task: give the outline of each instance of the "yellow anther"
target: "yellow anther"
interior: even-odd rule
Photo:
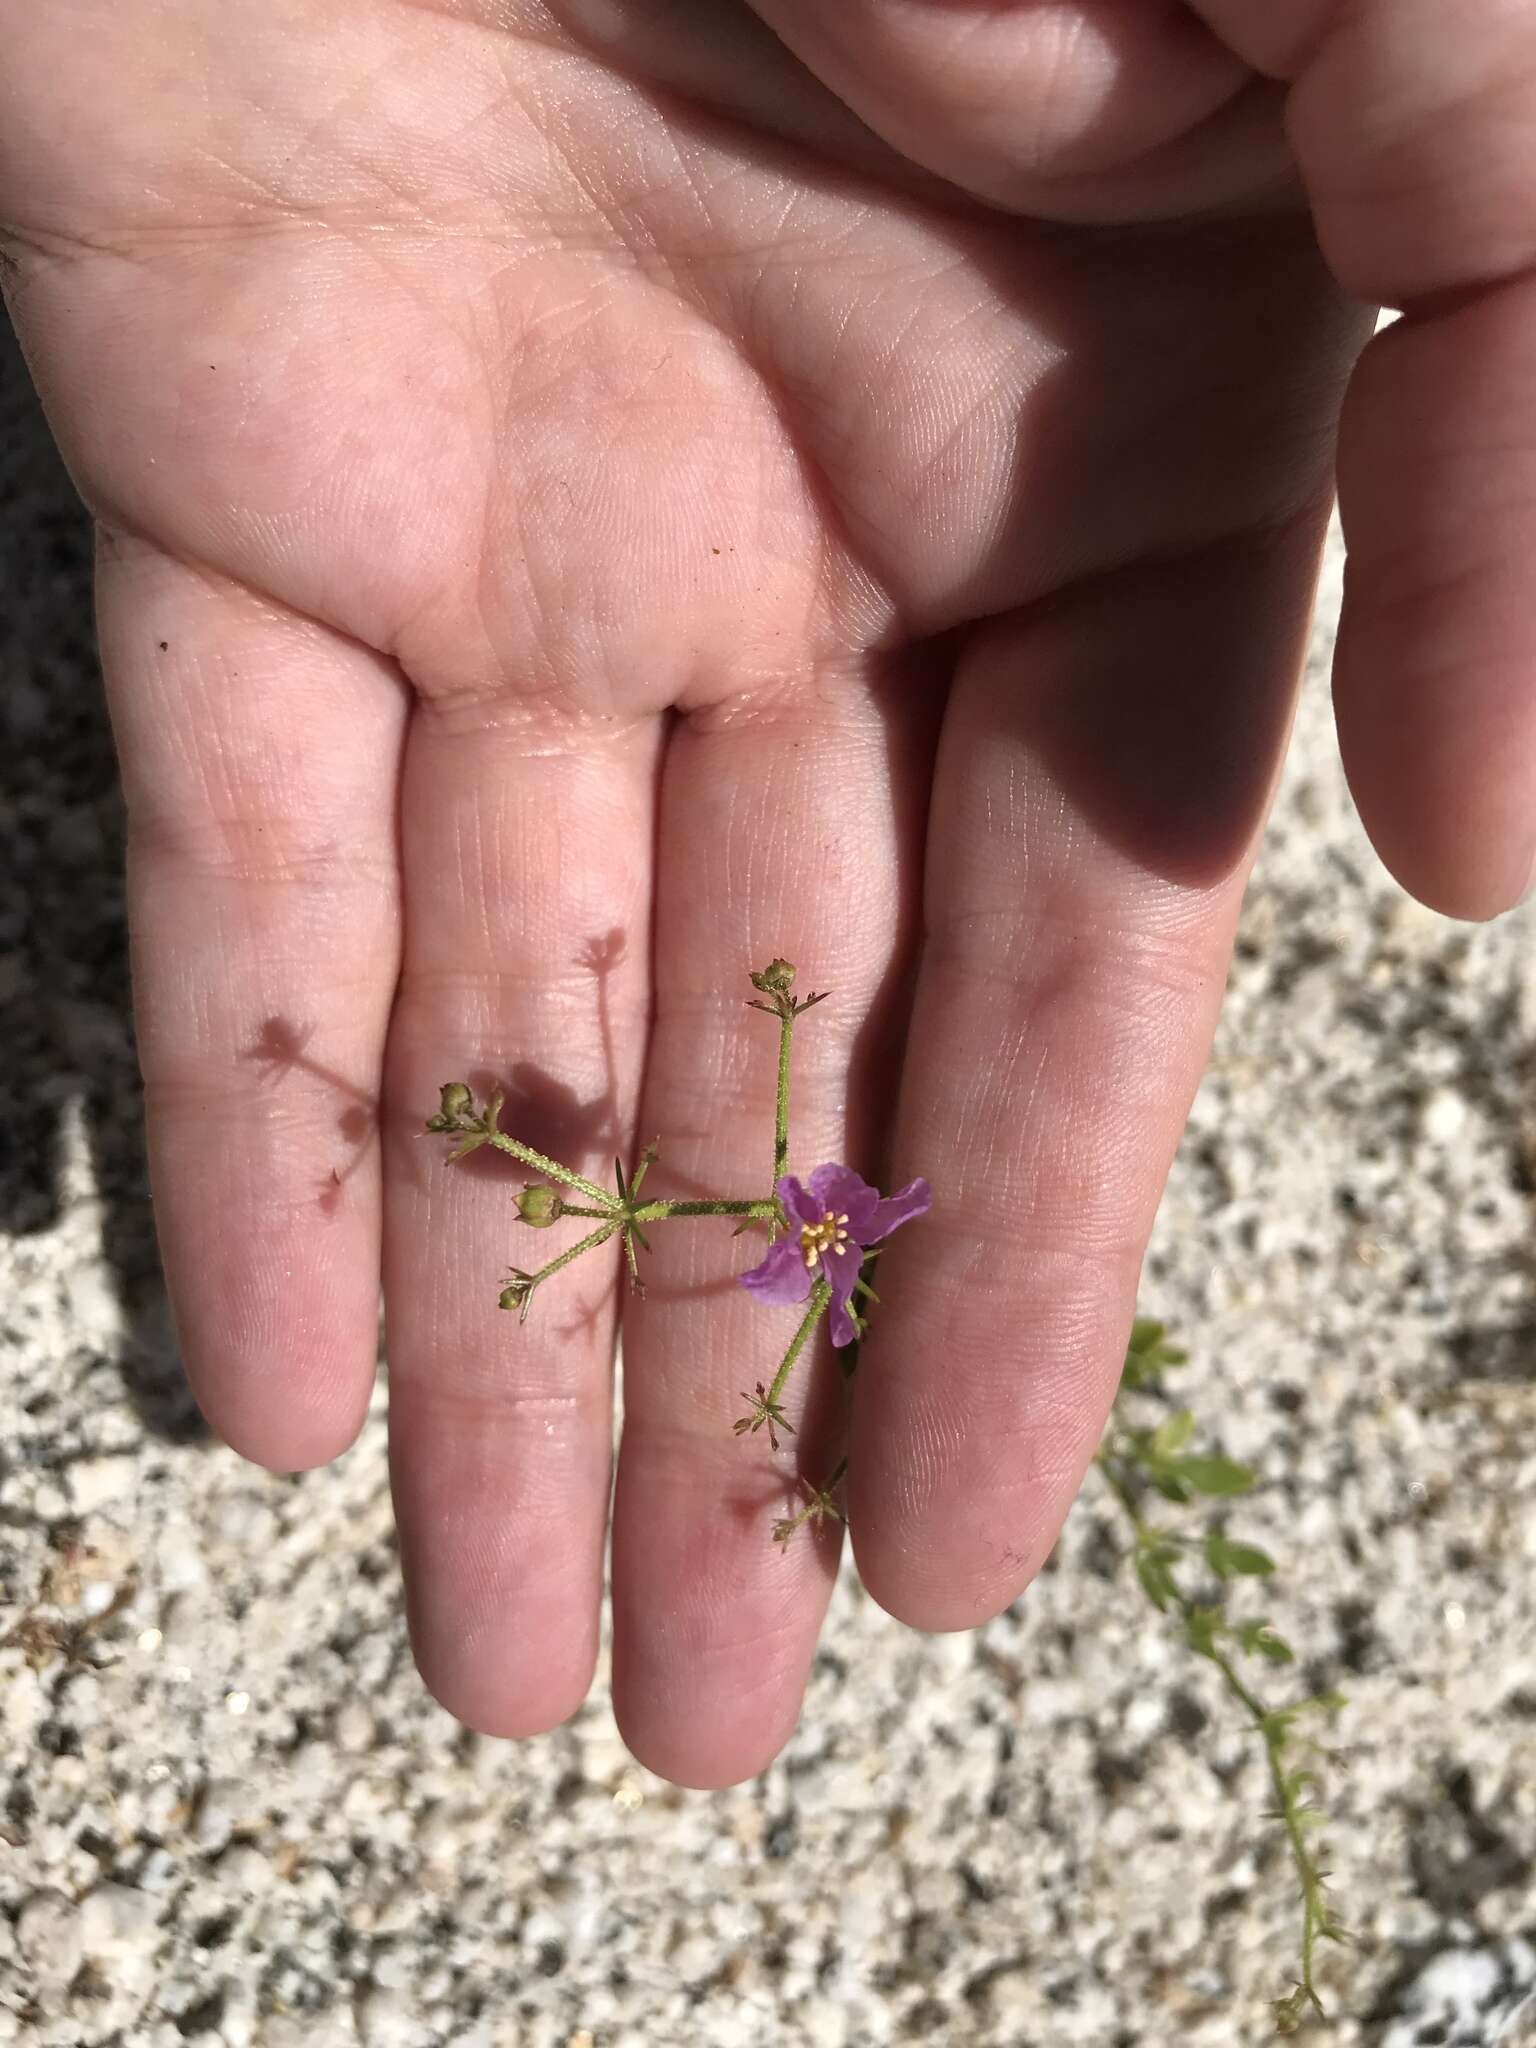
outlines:
[[[804,1225],[799,1236],[806,1267],[811,1270],[824,1254],[839,1252],[846,1249],[848,1214],[826,1211],[818,1222]]]

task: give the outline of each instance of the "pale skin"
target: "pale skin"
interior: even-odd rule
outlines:
[[[395,1486],[413,1641],[428,1686],[473,1727],[528,1736],[574,1711],[593,1671],[608,1507],[614,1247],[558,1276],[523,1329],[494,1306],[508,1263],[531,1263],[501,1179],[415,1135],[445,1080],[532,1072],[583,1173],[659,1135],[655,1193],[762,1193],[771,1159],[776,1042],[744,979],[778,953],[834,995],[798,1027],[792,1166],[836,1158],[936,1192],[881,1263],[882,1315],[848,1402],[824,1364],[790,1385],[796,1454],[815,1479],[847,1448],[855,1554],[873,1597],[919,1628],[970,1627],[1018,1597],[1049,1550],[1102,1428],[1158,1195],[1210,1041],[1239,897],[1282,745],[1336,449],[1352,561],[1336,682],[1342,747],[1368,829],[1402,883],[1451,915],[1492,916],[1523,895],[1535,850],[1536,218],[1527,171],[1536,104],[1536,15],[1517,0],[1205,0],[1199,10],[1115,0],[698,0],[51,0],[8,23],[0,64],[0,207],[10,303],[67,458],[100,526],[100,634],[129,807],[138,1011],[157,1211],[188,1372],[213,1426],[252,1459],[295,1470],[343,1452],[369,1398],[383,1274]],[[774,1547],[795,1460],[730,1432],[739,1389],[770,1373],[790,1330],[731,1283],[762,1242],[680,1221],[655,1231],[648,1300],[624,1306],[625,1421],[613,1510],[614,1705],[636,1756],[678,1782],[721,1786],[764,1768],[793,1728],[837,1556],[829,1529]],[[1376,299],[1407,311],[1357,362]]]

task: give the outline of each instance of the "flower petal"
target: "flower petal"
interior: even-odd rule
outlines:
[[[884,1238],[901,1225],[926,1213],[931,1206],[931,1190],[926,1178],[919,1177],[889,1197],[877,1201],[872,1218],[872,1228],[866,1242],[873,1242]]]
[[[821,1220],[824,1208],[794,1175],[785,1175],[777,1182],[775,1190],[790,1220],[802,1224],[815,1224]]]
[[[831,1341],[834,1348],[842,1348],[858,1339],[859,1332],[847,1307],[842,1303],[834,1300],[831,1305],[829,1318]]]
[[[810,1194],[816,1206],[814,1221],[819,1221],[823,1214],[848,1215],[848,1235],[860,1244],[869,1242],[868,1226],[878,1201],[878,1194],[852,1169],[837,1163],[828,1163],[813,1169],[808,1182]]]
[[[811,1291],[812,1275],[807,1267],[796,1236],[792,1234],[777,1238],[759,1265],[739,1276],[740,1284],[760,1302],[773,1305],[788,1305],[803,1302]]]
[[[863,1263],[863,1252],[853,1244],[841,1251],[824,1253],[820,1261],[821,1273],[831,1288],[830,1323],[833,1347],[842,1347],[855,1340],[859,1332],[847,1309]]]

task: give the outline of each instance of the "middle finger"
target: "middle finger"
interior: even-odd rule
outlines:
[[[887,1079],[895,1070],[907,1007],[905,966],[915,937],[923,818],[940,689],[927,663],[903,662],[889,674],[815,672],[761,706],[697,711],[674,734],[662,776],[655,969],[657,1016],[639,1126],[662,1141],[648,1193],[762,1197],[772,1183],[778,1023],[748,1007],[748,972],[781,955],[797,966],[796,993],[832,992],[795,1026],[789,1168],[802,1176],[823,1160],[842,1159],[875,1177]],[[702,1787],[733,1783],[764,1768],[791,1732],[836,1565],[836,1546],[802,1534],[786,1548],[772,1542],[772,1525],[791,1503],[796,1474],[825,1481],[841,1452],[842,1380],[823,1350],[799,1363],[785,1401],[795,1434],[775,1457],[765,1433],[733,1436],[741,1390],[770,1379],[802,1311],[760,1307],[735,1281],[765,1250],[760,1230],[733,1240],[730,1221],[677,1219],[652,1226],[647,1298],[625,1316],[625,1421],[614,1513],[614,1701],[624,1736],[641,1760],[670,1779]]]

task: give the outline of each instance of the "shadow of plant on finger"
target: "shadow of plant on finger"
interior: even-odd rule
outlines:
[[[277,1015],[266,1019],[244,1057],[262,1069],[263,1081],[275,1087],[288,1075],[300,1073],[330,1092],[341,1105],[333,1125],[343,1153],[321,1177],[317,1190],[317,1205],[323,1214],[334,1215],[341,1204],[344,1187],[360,1165],[377,1130],[379,1113],[378,1097],[339,1070],[309,1055],[308,1048],[314,1036],[314,1025],[299,1026]]]

